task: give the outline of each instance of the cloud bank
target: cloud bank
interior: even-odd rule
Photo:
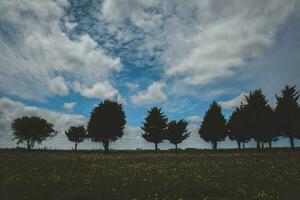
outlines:
[[[42,100],[50,96],[57,95],[68,95],[68,86],[64,81],[71,82],[77,81],[89,87],[101,80],[106,81],[109,75],[113,72],[118,72],[123,68],[119,58],[109,56],[104,51],[88,34],[78,35],[75,39],[70,39],[67,32],[62,31],[65,26],[70,29],[70,22],[65,20],[66,25],[63,23],[64,9],[70,6],[68,0],[40,1],[29,0],[25,1],[12,0],[10,1],[1,1],[0,14],[1,25],[6,27],[0,38],[0,90],[4,91],[8,94],[28,99]]]

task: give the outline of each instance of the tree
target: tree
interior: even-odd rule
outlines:
[[[39,143],[41,143],[49,137],[52,137],[56,135],[56,131],[53,128],[53,124],[49,123],[44,119],[40,117],[34,117],[36,116],[31,117],[25,116],[21,118],[17,118],[12,122],[11,127],[14,136],[13,140],[17,140],[17,144],[19,144],[25,142],[27,143],[27,149],[29,149],[33,148],[35,143],[41,144]]]
[[[169,122],[168,127],[167,138],[169,141],[171,143],[175,145],[175,149],[177,150],[177,145],[181,143],[184,140],[189,137],[190,133],[187,128],[188,123],[186,121],[182,120],[177,121],[173,120]]]
[[[254,139],[257,143],[257,149],[264,148],[264,142],[268,142],[271,148],[272,141],[277,141],[277,135],[274,111],[270,106],[266,97],[263,93],[261,89],[259,89],[250,92],[248,96],[246,96],[246,103],[245,108],[248,121],[247,124],[248,136]]]
[[[299,132],[300,134],[300,131],[297,131],[297,120],[299,123],[299,106],[298,101],[299,97],[299,93],[296,89],[296,86],[285,86],[285,88],[281,91],[281,95],[280,96],[276,95],[277,104],[275,110],[276,115],[278,120],[279,130],[281,134],[285,137],[288,137],[290,141],[291,148],[294,149],[294,138],[298,138],[300,137]]]
[[[247,117],[246,113],[245,106],[246,105],[242,104],[234,110],[230,117],[228,121],[227,128],[227,133],[229,137],[230,140],[234,140],[237,141],[238,147],[238,149],[241,149],[241,144],[242,142],[244,148],[244,143],[247,143],[251,138],[248,136],[247,131]]]
[[[105,100],[102,102],[92,110],[91,116],[87,126],[88,132],[88,136],[92,141],[97,142],[102,142],[104,148],[107,153],[109,146],[109,141],[115,141],[123,136],[126,122],[126,117],[121,104],[117,103],[116,101],[110,100]]]
[[[215,100],[210,106],[203,119],[202,123],[200,127],[199,132],[200,137],[206,141],[206,142],[210,142],[212,145],[212,147],[215,151],[217,148],[217,142],[220,141],[224,141],[224,140],[226,136],[226,120],[223,114],[222,113],[221,107]]]
[[[154,143],[155,145],[155,149],[157,152],[158,148],[158,144],[163,141],[166,137],[168,123],[168,119],[164,114],[161,109],[162,108],[152,107],[148,112],[144,122],[143,123],[143,127],[141,127],[144,132],[142,133],[142,137],[149,142]]]
[[[78,144],[82,142],[86,139],[87,135],[87,132],[84,126],[80,125],[81,126],[72,126],[66,131],[65,132],[66,136],[67,135],[69,141],[74,142],[75,144],[75,152],[77,149]]]

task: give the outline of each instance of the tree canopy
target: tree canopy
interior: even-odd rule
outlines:
[[[143,127],[141,127],[144,132],[142,133],[142,137],[149,142],[154,143],[155,145],[155,150],[158,150],[158,143],[162,142],[166,138],[168,123],[168,119],[162,111],[161,108],[156,107],[152,107],[148,112],[144,122],[143,123]]]
[[[300,130],[296,127],[299,127],[300,117],[300,110],[298,101],[300,95],[298,91],[296,90],[296,86],[285,86],[285,88],[281,91],[281,95],[280,96],[276,95],[276,98],[277,102],[275,110],[276,116],[278,120],[278,124],[280,133],[285,137],[288,137],[290,140],[291,148],[294,148],[294,138],[300,138]]]
[[[92,110],[91,116],[87,127],[89,139],[90,137],[92,141],[98,142],[102,142],[104,147],[105,151],[108,151],[109,147],[109,141],[115,141],[123,136],[126,122],[126,117],[121,104],[117,103],[116,101],[110,100],[105,100],[102,102]]]
[[[181,120],[177,121],[173,120],[168,123],[168,125],[167,138],[169,142],[175,145],[175,149],[177,150],[177,145],[181,143],[183,141],[190,136],[190,133],[187,128],[188,123],[184,120]]]
[[[261,148],[260,144],[263,147],[264,142],[269,142],[270,146],[272,141],[277,139],[277,135],[275,119],[274,111],[268,103],[268,101],[266,97],[263,93],[261,89],[251,91],[247,97],[246,95],[246,102],[245,106],[247,119],[248,123],[247,124],[246,130],[248,130],[248,135],[252,138],[257,142],[257,148]]]
[[[53,128],[53,124],[52,124],[48,122],[44,119],[40,117],[32,116],[34,117],[23,116],[25,117],[17,118],[12,122],[11,127],[14,136],[13,140],[17,140],[17,145],[26,141],[27,149],[29,149],[33,148],[35,143],[41,144],[39,143],[41,143],[49,137],[52,137],[56,135],[56,131]]]
[[[210,106],[207,112],[206,112],[199,130],[199,133],[200,137],[206,141],[211,143],[214,150],[217,149],[217,142],[219,141],[223,141],[227,135],[226,130],[226,120],[223,114],[222,113],[221,107],[215,100]]]
[[[87,132],[84,126],[82,125],[78,125],[80,126],[71,126],[67,131],[66,129],[65,133],[68,138],[68,140],[75,143],[75,150],[77,150],[77,145],[82,142],[87,138]]]
[[[227,128],[229,139],[237,141],[239,150],[241,147],[241,143],[246,143],[251,139],[247,131],[247,123],[248,123],[246,110],[244,104],[241,104],[239,107],[235,108],[228,121]]]

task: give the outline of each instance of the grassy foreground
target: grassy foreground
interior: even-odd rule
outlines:
[[[27,199],[110,199],[195,199],[300,199],[300,151],[291,152],[283,149],[269,151],[259,152],[252,150],[242,152],[230,150],[223,150],[215,152],[202,150],[196,151],[181,151],[177,153],[168,151],[156,153],[152,152],[143,152],[117,151],[106,154],[98,151],[81,151],[77,152],[67,151],[34,151],[0,150],[0,200]]]

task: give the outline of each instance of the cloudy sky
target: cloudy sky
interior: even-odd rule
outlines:
[[[154,105],[161,107],[170,119],[187,119],[190,123],[191,137],[179,147],[209,148],[211,146],[202,141],[196,133],[203,115],[212,101],[216,100],[222,105],[224,114],[227,118],[233,109],[250,90],[261,88],[268,97],[270,104],[274,107],[275,97],[286,84],[295,84],[300,87],[300,2],[296,0],[227,0],[221,1],[211,0],[49,0],[0,0],[0,148],[17,146],[11,139],[10,123],[14,118],[25,115],[39,115],[54,123],[59,133],[56,137],[38,147],[59,148],[71,148],[72,144],[68,142],[63,131],[71,125],[84,124],[88,119],[92,108],[102,100],[109,98],[123,103],[127,118],[126,136],[111,146],[117,149],[132,148],[150,148],[154,147],[141,138],[139,128],[148,108]],[[87,141],[78,148],[100,148],[101,144],[95,144]],[[224,147],[235,147],[235,143],[227,141],[220,144]],[[276,145],[288,145],[287,141],[283,140]],[[165,142],[161,147],[170,148],[169,144]]]

